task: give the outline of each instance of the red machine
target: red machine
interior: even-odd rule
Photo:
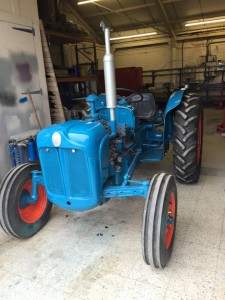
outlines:
[[[217,131],[221,133],[224,133],[225,131],[225,108],[224,111],[224,115],[222,123],[217,126]]]
[[[123,95],[123,91],[120,90],[120,95],[122,96],[126,96],[130,94],[130,92],[126,93],[125,89],[131,90],[138,91],[143,87],[143,83],[142,68],[140,67],[127,67],[123,68],[116,68],[115,73],[116,71],[116,84],[118,88],[124,88],[124,93]],[[105,92],[104,77],[104,71],[99,69],[98,74],[98,93]]]

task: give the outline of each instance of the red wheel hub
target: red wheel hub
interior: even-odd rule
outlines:
[[[41,218],[45,211],[47,206],[47,202],[48,202],[45,190],[43,186],[38,186],[38,198],[36,202],[34,203],[29,203],[29,198],[31,198],[32,188],[32,182],[33,181],[29,180],[24,183],[24,184],[22,188],[22,192],[20,201],[19,202],[19,206],[18,208],[19,214],[21,218],[25,223],[32,224],[36,222]]]
[[[174,192],[171,192],[170,195],[169,199],[169,203],[167,213],[167,222],[165,231],[164,244],[166,249],[169,249],[172,243],[173,238],[174,234],[175,225],[176,211],[176,200]]]
[[[197,140],[196,155],[196,159],[198,164],[200,164],[201,160],[201,156],[202,142],[203,130],[203,126],[202,113],[199,118],[197,132]]]

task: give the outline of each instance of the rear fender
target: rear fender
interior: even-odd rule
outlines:
[[[171,95],[167,103],[164,113],[164,135],[163,137],[164,141],[164,145],[168,144],[171,140],[173,133],[173,113],[175,109],[179,106],[182,100],[184,94],[186,90],[184,87],[183,89],[177,90],[171,94]]]

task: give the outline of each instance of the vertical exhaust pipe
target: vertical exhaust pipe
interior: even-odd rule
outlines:
[[[114,57],[112,53],[111,54],[110,43],[110,28],[106,27],[104,23],[102,21],[100,25],[104,33],[105,41],[105,54],[103,59],[104,67],[105,92],[106,94],[106,103],[110,113],[110,121],[111,125],[112,135],[116,135],[116,123],[115,110],[117,102],[116,97],[116,87],[115,74]]]

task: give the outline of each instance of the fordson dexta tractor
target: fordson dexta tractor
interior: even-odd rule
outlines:
[[[81,211],[92,209],[113,199],[124,198],[132,196],[144,198],[145,202],[143,217],[142,240],[143,257],[146,263],[158,268],[163,268],[169,260],[173,247],[176,226],[177,204],[177,192],[174,176],[166,173],[155,174],[151,179],[137,180],[132,178],[133,173],[139,163],[158,162],[163,159],[171,144],[173,145],[173,155],[174,173],[177,180],[183,183],[190,183],[197,182],[200,172],[202,144],[202,111],[199,98],[185,88],[175,91],[170,97],[164,111],[157,111],[154,98],[144,93],[134,93],[127,97],[117,97],[116,93],[114,59],[110,49],[110,29],[103,26],[105,42],[104,70],[106,95],[89,95],[86,100],[89,108],[86,119],[77,119],[68,121],[62,124],[56,124],[41,130],[37,136],[37,143],[39,158],[39,163],[27,163],[20,165],[13,169],[7,174],[2,182],[0,193],[0,219],[2,228],[9,234],[17,238],[29,238],[38,232],[48,221],[53,204],[66,210]]]

